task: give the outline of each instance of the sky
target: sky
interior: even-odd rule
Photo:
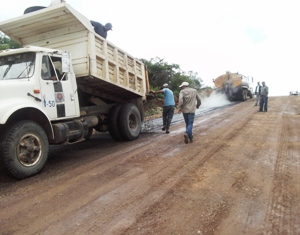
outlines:
[[[299,68],[300,46],[300,39],[299,24],[300,20],[299,7],[299,1],[295,0],[180,0],[153,0],[149,1],[133,0],[109,0],[105,1],[87,0],[66,0],[66,2],[90,20],[98,21],[103,24],[110,22],[113,26],[113,31],[108,32],[107,40],[136,58],[142,58],[147,60],[158,57],[169,64],[178,64],[184,72],[194,71],[202,79],[204,85],[213,87],[213,79],[229,71],[234,73],[238,72],[246,76],[253,77],[253,88],[259,82],[264,81],[269,88],[269,96],[287,96],[291,90],[300,90]],[[9,0],[0,10],[0,22],[22,15],[26,8],[32,6],[49,6],[52,0],[29,0],[25,1]]]

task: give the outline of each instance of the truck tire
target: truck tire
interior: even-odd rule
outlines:
[[[243,89],[241,95],[241,101],[246,101],[247,99],[247,90]]]
[[[134,104],[128,103],[129,104],[124,104],[121,108],[119,112],[119,122],[120,130],[121,134],[125,140],[134,140],[138,138],[140,134],[141,130],[141,119],[140,114],[138,109]]]
[[[39,10],[46,8],[47,7],[41,6],[34,6],[30,7],[29,6],[26,10],[25,8],[24,14],[26,14]]]
[[[118,122],[118,118],[119,112],[122,106],[123,105],[119,104],[114,106],[110,109],[109,114],[108,124],[109,132],[112,138],[117,141],[123,140],[123,138],[121,134]]]
[[[48,156],[49,149],[49,145],[47,137],[45,132],[40,125],[32,121],[22,121],[15,124],[8,130],[6,137],[3,144],[3,158],[4,164],[7,169],[15,178],[19,179],[23,179],[30,176],[34,175],[40,172],[43,168],[46,163]]]
[[[233,101],[233,94],[232,89],[230,89],[225,93],[226,95],[228,100],[231,102]]]

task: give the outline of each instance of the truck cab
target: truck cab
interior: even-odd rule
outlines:
[[[0,91],[0,125],[4,125],[12,119],[16,119],[21,111],[23,117],[32,116],[34,112],[35,120],[44,125],[49,127],[51,131],[48,134],[49,138],[53,140],[53,128],[51,128],[51,122],[78,117],[80,116],[80,112],[76,81],[70,61],[70,54],[64,51],[44,50],[46,49],[32,46],[28,46],[24,48],[13,50],[2,51],[0,54],[0,78],[1,82]]]

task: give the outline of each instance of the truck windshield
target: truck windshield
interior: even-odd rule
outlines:
[[[26,53],[11,55],[0,57],[0,80],[15,79],[28,78],[32,76],[34,71],[35,59],[35,53],[31,52],[30,53]]]

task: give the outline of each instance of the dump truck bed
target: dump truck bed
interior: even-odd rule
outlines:
[[[133,98],[140,97],[145,98],[146,91],[148,87],[148,82],[143,63],[95,33],[89,19],[78,12],[68,4],[62,3],[23,15],[0,23],[0,30],[21,45],[32,45],[49,48],[70,51],[72,58],[73,68],[77,78],[78,86],[87,92],[100,97],[116,101],[122,101]]]

